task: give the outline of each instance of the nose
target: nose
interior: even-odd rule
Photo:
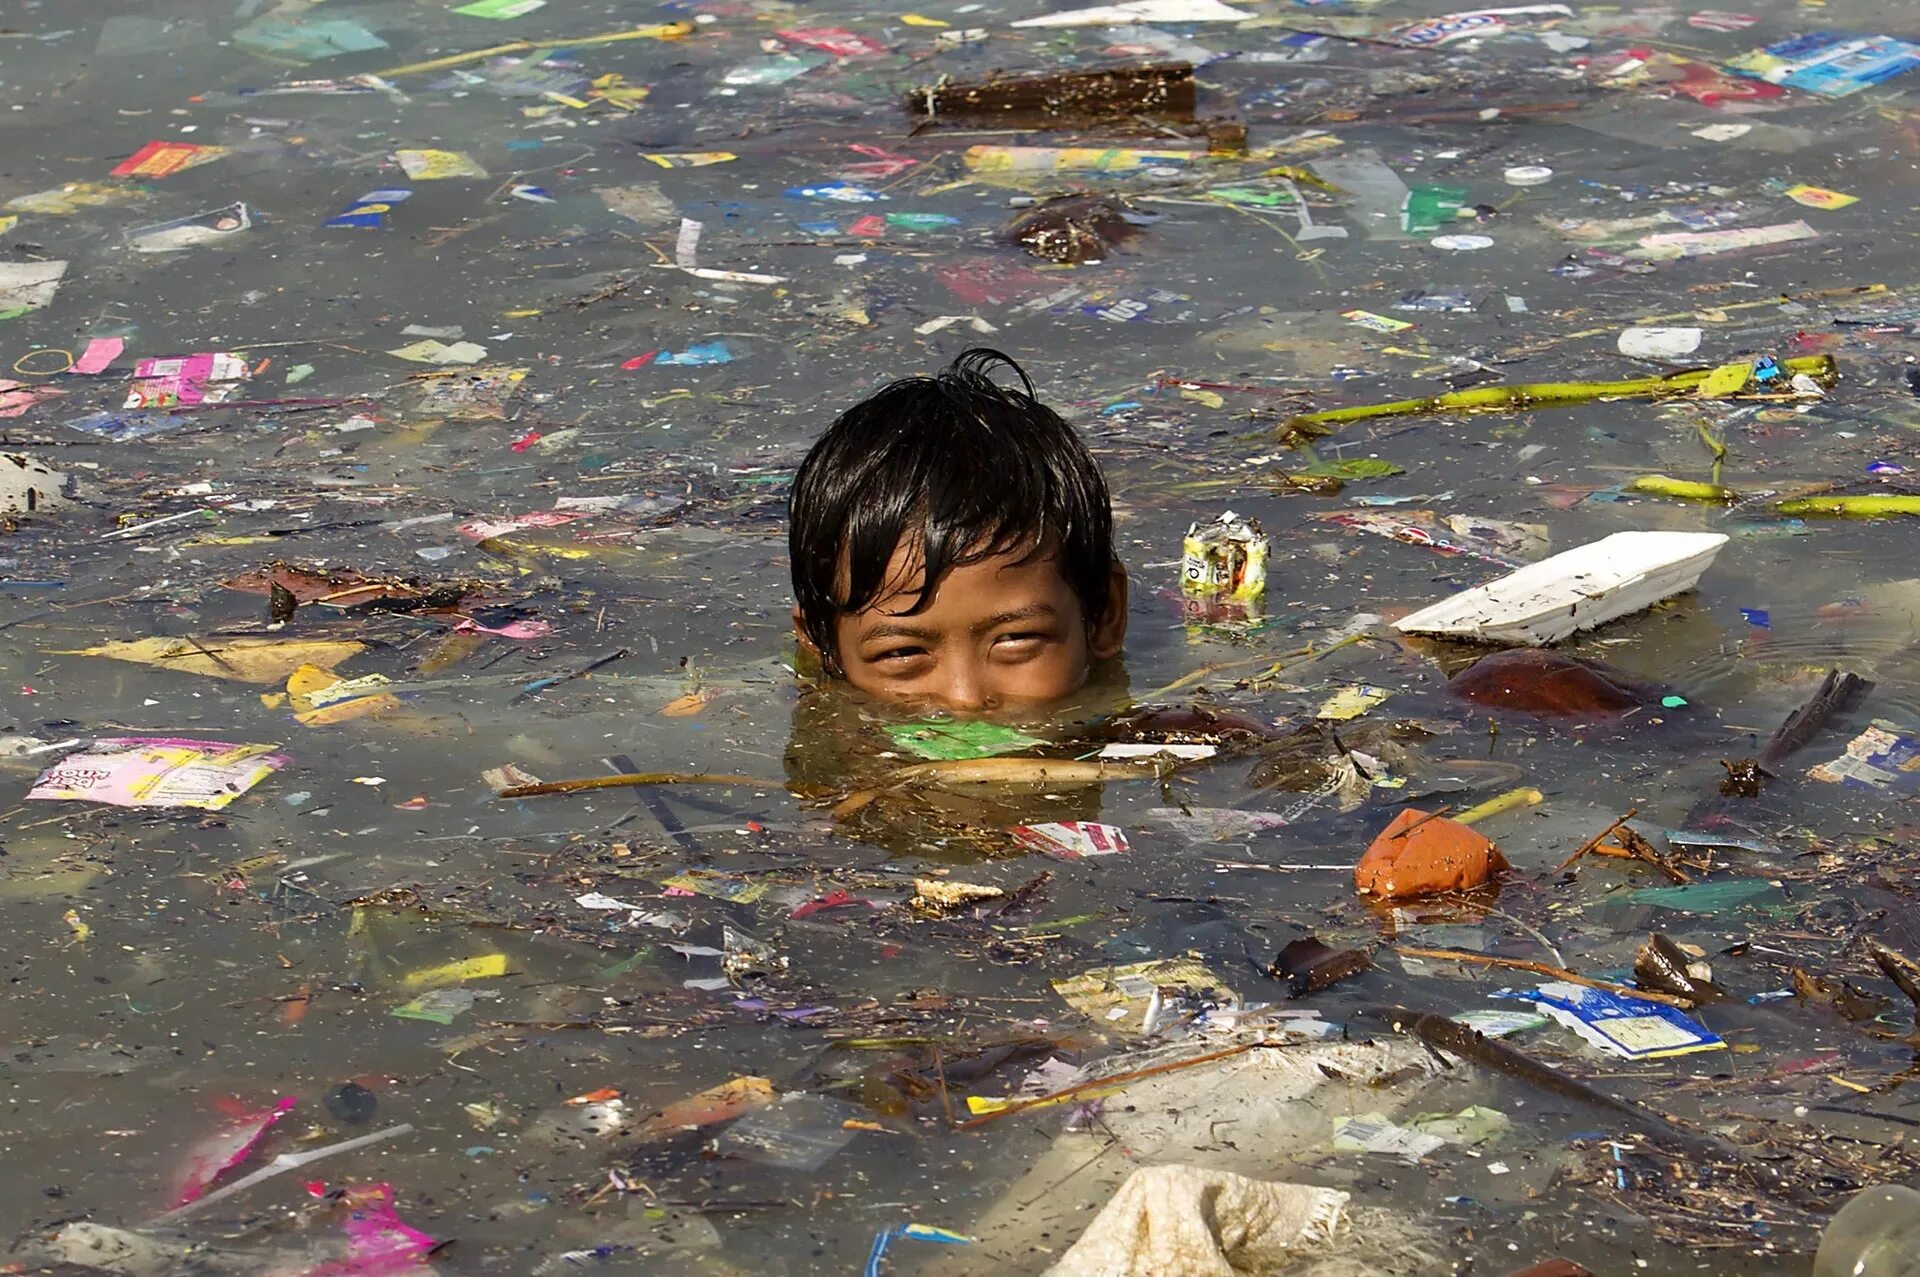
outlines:
[[[936,695],[942,707],[954,713],[981,713],[997,706],[997,700],[983,671],[974,662],[962,660],[950,663],[943,672],[945,676]]]

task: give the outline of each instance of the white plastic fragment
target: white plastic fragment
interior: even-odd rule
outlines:
[[[1702,329],[1698,327],[1629,327],[1622,331],[1617,340],[1617,348],[1624,356],[1654,359],[1678,359],[1698,349],[1702,339]]]
[[[67,504],[71,483],[67,476],[30,456],[16,453],[0,453],[0,513],[37,512],[57,508]]]
[[[1011,24],[1014,28],[1101,25],[1128,25],[1137,23],[1229,21],[1244,21],[1257,15],[1233,8],[1216,0],[1129,0],[1124,3],[1058,12],[1015,21]]]
[[[1725,534],[1639,531],[1618,533],[1554,556],[1410,614],[1394,624],[1402,632],[1531,645],[1546,645],[1649,607],[1661,600],[1692,589],[1729,539]]]

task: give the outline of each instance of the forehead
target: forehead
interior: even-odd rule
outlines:
[[[897,548],[889,564],[885,586],[870,606],[853,616],[868,619],[912,613],[916,620],[930,623],[1044,603],[1060,608],[1067,602],[1078,603],[1061,573],[1058,555],[1048,550],[1010,552],[949,569],[937,583],[930,599],[921,598],[925,575],[916,545]]]
[[[910,529],[896,544],[885,567],[879,591],[863,611],[913,606],[925,587],[924,546],[918,529]],[[948,568],[935,592],[943,593],[954,576],[968,572],[967,580],[998,578],[1010,582],[1021,578],[1017,570],[1044,563],[1053,576],[1059,576],[1057,539],[1049,537],[1038,543],[981,559],[976,563]],[[837,601],[844,603],[851,591],[851,566],[849,550],[843,548],[836,566],[834,590]]]

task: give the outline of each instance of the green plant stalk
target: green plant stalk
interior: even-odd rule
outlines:
[[[1506,386],[1482,386],[1426,398],[1326,410],[1290,417],[1278,429],[1283,437],[1298,431],[1387,417],[1458,412],[1498,412],[1567,405],[1614,398],[1661,398],[1694,393],[1717,370],[1701,369],[1665,376],[1656,376],[1609,382],[1532,383]],[[1838,377],[1838,366],[1830,356],[1820,355],[1787,359],[1779,364],[1786,378],[1805,373],[1826,386]],[[1745,393],[1744,386],[1727,397]]]

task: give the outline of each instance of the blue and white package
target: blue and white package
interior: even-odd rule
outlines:
[[[1920,46],[1885,35],[1860,35],[1824,30],[1788,39],[1738,57],[1728,64],[1728,69],[1743,76],[1827,96],[1839,97],[1856,93],[1920,66]]]
[[[1896,787],[1912,788],[1920,784],[1920,738],[1906,732],[1892,722],[1875,719],[1867,729],[1854,738],[1840,757],[1813,767],[1807,774],[1815,780],[1871,790],[1884,790]]]
[[[1660,1003],[1562,982],[1551,982],[1532,990],[1499,990],[1490,996],[1531,1002],[1586,1041],[1610,1053],[1628,1059],[1660,1058],[1726,1048],[1726,1042],[1677,1009]]]

